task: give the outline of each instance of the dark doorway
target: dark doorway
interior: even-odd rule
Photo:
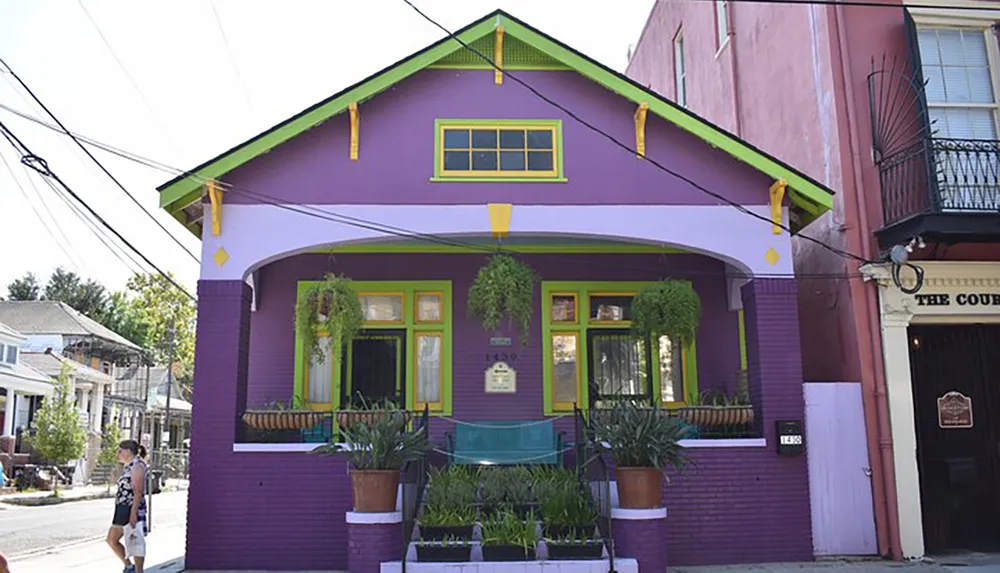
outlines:
[[[588,329],[587,338],[589,360],[588,377],[590,407],[595,408],[609,407],[616,400],[629,400],[648,405],[652,405],[652,380],[649,367],[650,361],[649,346],[643,338],[626,329],[601,329]]]
[[[398,405],[402,405],[405,394],[406,330],[368,330],[359,334],[346,349],[342,363],[343,394],[341,404],[358,406],[363,402],[369,403],[390,400]]]
[[[926,550],[931,553],[956,550],[987,551],[1000,550],[1000,325],[910,326],[910,360],[916,422],[921,498]],[[950,392],[958,392],[972,401],[971,427],[941,427],[950,425],[967,426],[967,415],[959,406],[957,416],[939,418],[938,399]]]

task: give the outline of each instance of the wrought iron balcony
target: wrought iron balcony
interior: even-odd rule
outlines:
[[[961,140],[930,137],[922,137],[888,155],[876,158],[880,174],[884,227],[876,233],[883,247],[903,242],[914,236],[943,241],[1000,241],[1000,141],[986,140]]]

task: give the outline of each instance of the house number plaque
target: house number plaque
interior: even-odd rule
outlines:
[[[937,406],[939,427],[943,429],[967,429],[973,427],[973,420],[972,399],[957,391],[950,391],[937,399]]]
[[[503,361],[499,361],[492,364],[485,372],[485,393],[516,393],[516,381],[517,373],[510,365]]]

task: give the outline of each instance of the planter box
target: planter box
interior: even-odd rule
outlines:
[[[589,541],[581,543],[563,544],[546,542],[549,560],[588,560],[601,559],[603,556],[603,542],[599,541]]]
[[[313,428],[323,422],[325,413],[308,410],[264,411],[248,410],[243,414],[242,419],[247,426],[254,429],[270,431],[281,430],[300,430]]]
[[[537,550],[533,547],[526,549],[520,546],[500,545],[484,545],[482,549],[484,561],[498,562],[501,561],[531,561],[535,560]]]
[[[382,411],[377,412],[362,410],[341,410],[335,413],[336,422],[340,428],[346,428],[352,424],[361,423],[370,424],[376,416],[383,417],[388,415],[399,422],[401,430],[411,420],[411,412],[404,410]]]
[[[594,531],[595,527],[593,524],[579,525],[551,524],[545,524],[544,529],[545,537],[552,539],[557,539],[569,537],[577,537],[590,536]]]
[[[473,525],[446,526],[431,526],[420,524],[420,535],[422,540],[427,541],[440,541],[446,538],[467,539],[471,539],[473,534]]]
[[[418,562],[466,562],[470,561],[471,555],[471,545],[450,545],[416,544],[417,558]]]
[[[695,425],[708,427],[717,426],[731,426],[746,425],[752,423],[755,418],[753,407],[748,405],[745,406],[687,406],[678,408],[678,415]]]

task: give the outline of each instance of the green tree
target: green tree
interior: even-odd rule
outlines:
[[[31,439],[32,447],[45,459],[57,465],[64,465],[71,460],[80,458],[84,453],[86,442],[86,432],[75,402],[75,392],[70,377],[71,367],[65,364],[54,385],[54,392],[45,398],[42,406],[34,418],[35,432]]]
[[[38,301],[41,288],[34,273],[27,272],[22,278],[15,280],[8,285],[8,298],[12,301]]]
[[[180,379],[190,379],[193,370],[196,306],[186,295],[161,275],[157,274],[133,275],[126,285],[129,293],[130,312],[134,313],[133,319],[138,326],[137,331],[145,331],[144,341],[137,341],[151,353],[155,361],[161,364],[168,363],[171,328],[174,332],[174,360],[180,367]]]
[[[149,335],[150,325],[134,300],[130,297],[128,292],[121,291],[113,293],[110,297],[101,321],[103,325],[138,345],[145,347]]]
[[[63,302],[85,315],[101,323],[108,303],[108,294],[106,288],[95,280],[90,279],[85,281],[78,275],[61,267],[57,267],[47,282],[42,299]]]
[[[116,413],[112,412],[107,425],[103,431],[101,449],[98,460],[98,463],[106,465],[114,464],[117,462],[118,448],[121,438],[121,433],[119,424]]]

